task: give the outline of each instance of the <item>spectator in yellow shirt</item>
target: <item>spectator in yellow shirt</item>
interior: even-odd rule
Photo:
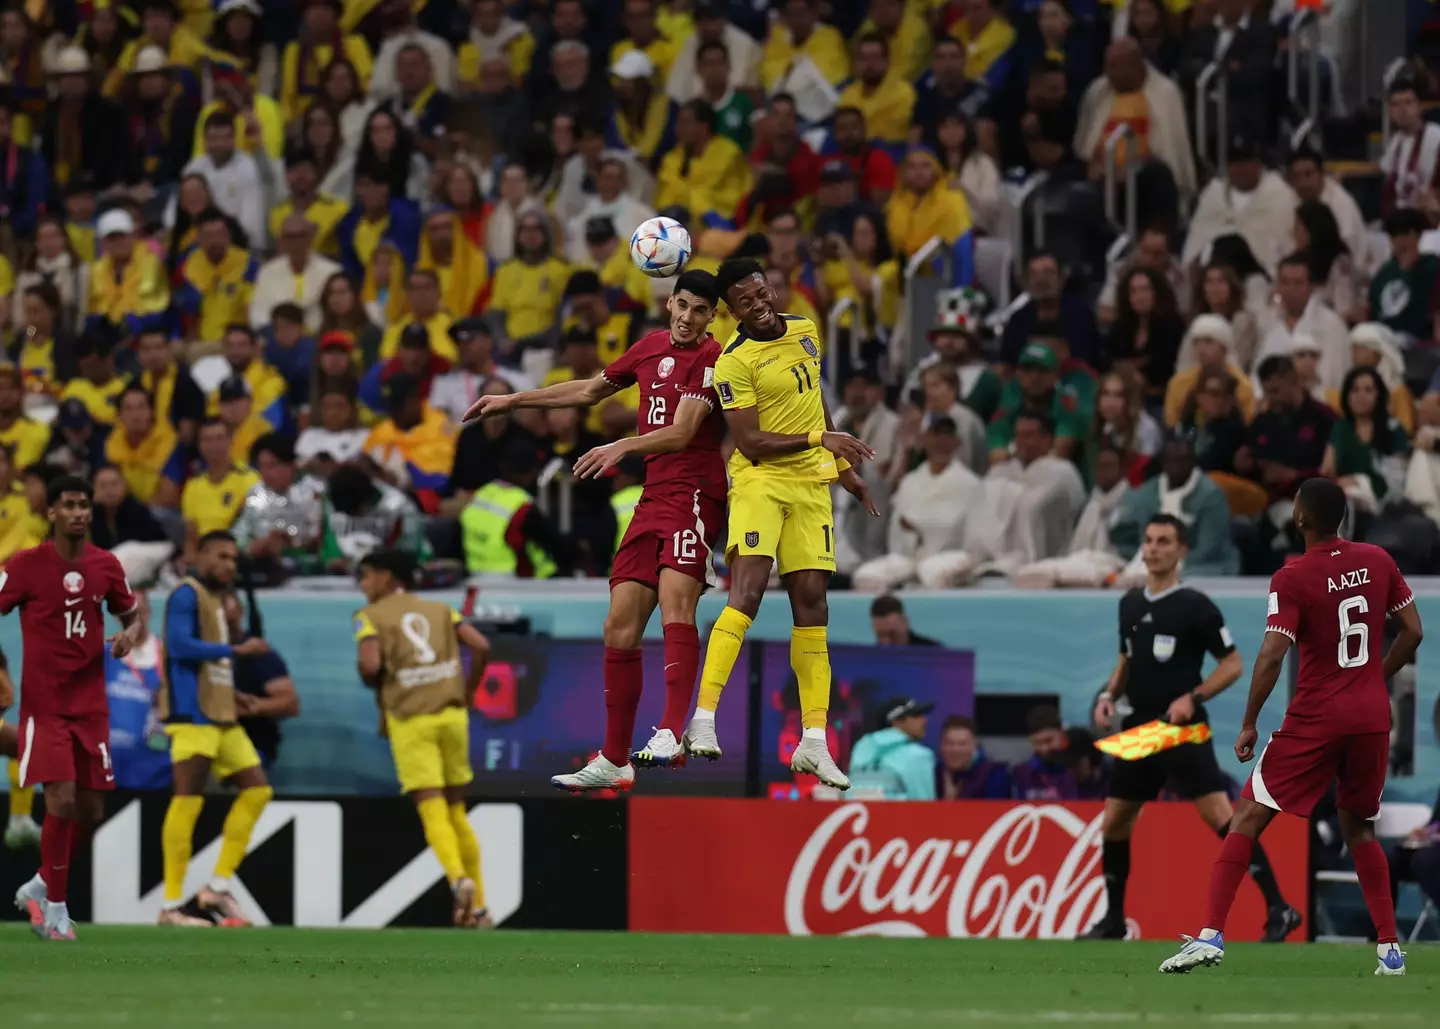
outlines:
[[[622,355],[637,337],[635,332],[636,310],[613,310],[601,279],[595,271],[586,269],[573,273],[566,284],[565,296],[572,318],[567,321],[567,329],[575,324],[595,336],[599,364],[607,366]]]
[[[62,400],[74,398],[82,401],[96,425],[110,427],[116,422],[118,400],[126,381],[116,374],[112,343],[97,332],[92,331],[84,334],[76,344],[76,369],[79,374],[68,383],[61,395]]]
[[[549,371],[542,383],[542,388],[574,380],[592,378],[604,369],[598,357],[596,335],[593,330],[577,325],[565,332],[561,357],[561,363]],[[634,432],[637,423],[638,385],[634,385],[588,409],[585,420],[585,429],[605,438],[614,439]]]
[[[0,565],[4,564],[17,551],[38,545],[43,537],[35,533],[27,491],[17,477],[10,448],[6,446],[0,446]]]
[[[132,497],[151,506],[174,507],[179,502],[181,485],[186,477],[185,459],[168,419],[157,418],[152,394],[136,382],[121,393],[117,424],[106,440],[106,459],[122,473]]]
[[[252,487],[259,482],[259,475],[248,466],[235,462],[231,457],[232,443],[230,429],[220,419],[209,419],[201,425],[198,435],[198,445],[202,466],[201,470],[186,482],[181,499],[181,513],[185,523],[186,536],[183,560],[187,564],[192,562],[197,541],[208,532],[229,529],[238,516]]]
[[[850,73],[850,60],[844,38],[836,28],[819,22],[819,6],[816,0],[785,0],[780,19],[771,22],[762,57],[762,79],[768,93],[790,71],[795,61],[802,57],[809,58],[823,77],[833,85],[842,82]]]
[[[131,5],[141,10],[141,34],[126,44],[115,64],[105,79],[103,91],[109,97],[118,97],[122,90],[125,75],[135,67],[137,57],[142,50],[152,46],[159,48],[168,58],[170,66],[188,70],[192,75],[198,71],[209,50],[205,43],[186,26],[178,24],[177,12],[173,0],[143,0],[143,3]]]
[[[891,68],[894,74],[907,82],[913,82],[923,74],[929,59],[931,32],[919,3],[906,4],[906,0],[869,0],[869,17],[861,26],[856,35],[856,39],[863,39],[870,34],[877,34],[888,43]]]
[[[855,79],[841,91],[837,106],[855,108],[863,114],[872,138],[892,146],[904,143],[908,137],[916,96],[912,85],[899,75],[892,75],[889,45],[878,33],[860,38],[856,46],[855,65]]]
[[[458,214],[446,208],[438,208],[427,215],[422,226],[416,268],[434,271],[438,281],[441,307],[453,318],[466,318],[484,308],[491,282],[490,261],[484,250],[469,238]]]
[[[170,296],[163,263],[149,247],[136,238],[136,228],[133,218],[126,210],[116,208],[99,217],[96,229],[100,242],[102,257],[90,267],[89,299],[87,310],[91,324],[103,322],[132,334],[163,323],[169,306]]]
[[[709,214],[733,222],[740,200],[750,192],[752,185],[750,169],[745,155],[733,141],[717,134],[717,118],[714,108],[705,100],[694,100],[680,108],[676,121],[677,146],[665,155],[659,169],[655,205],[662,208],[673,205],[683,206],[703,221]]]
[[[458,49],[457,74],[461,86],[473,89],[478,85],[481,65],[491,58],[502,58],[507,64],[513,81],[520,84],[529,73],[536,44],[534,36],[523,22],[508,17],[502,0],[475,0],[468,40]]]
[[[367,89],[373,66],[370,50],[361,36],[342,33],[339,19],[343,6],[341,0],[302,0],[300,39],[288,43],[282,56],[280,102],[287,124],[293,124],[321,92],[325,69],[337,58],[345,58],[354,70],[362,92]]]
[[[226,425],[230,433],[230,450],[232,462],[238,465],[246,464],[252,446],[262,436],[278,428],[271,421],[256,412],[249,384],[241,376],[233,375],[222,382],[217,392],[219,403],[219,420]]]
[[[961,17],[951,26],[950,33],[966,47],[966,77],[972,80],[985,82],[993,96],[999,94],[1006,85],[1014,59],[1016,32],[1001,13],[1001,0],[963,0]]]
[[[365,441],[364,450],[380,468],[383,475],[391,484],[414,493],[423,511],[434,513],[439,508],[439,493],[448,484],[455,457],[455,432],[443,412],[429,406],[423,398],[423,385],[419,377],[405,372],[397,372],[386,383],[388,417],[373,428]]]
[[[396,320],[387,328],[381,341],[380,360],[388,360],[396,355],[402,333],[409,325],[418,324],[424,327],[429,338],[431,352],[451,363],[456,362],[458,355],[448,332],[453,320],[440,305],[440,286],[438,274],[430,269],[417,268],[409,273],[404,284],[409,317]]]
[[[315,233],[312,245],[317,252],[333,257],[339,250],[334,237],[335,228],[348,212],[350,206],[346,201],[318,191],[319,177],[316,155],[306,146],[293,146],[286,152],[285,177],[289,197],[271,208],[269,219],[270,238],[280,241],[284,222],[292,214],[299,214],[314,227]]]
[[[0,366],[0,443],[11,449],[15,466],[22,469],[40,460],[48,444],[49,432],[46,427],[23,413],[24,389],[21,374],[14,366]]]
[[[670,120],[670,99],[657,82],[655,65],[643,51],[633,49],[626,52],[610,66],[610,71],[615,100],[606,140],[613,148],[630,150],[637,160],[648,168],[654,166]]]
[[[612,64],[629,51],[638,50],[650,59],[656,70],[656,81],[663,82],[667,80],[672,66],[683,44],[683,40],[673,39],[661,31],[657,19],[657,5],[655,0],[625,0],[623,7],[623,20],[627,35],[612,46],[610,60]]]
[[[538,341],[556,330],[562,293],[569,276],[569,266],[554,255],[548,218],[538,212],[530,211],[519,217],[515,239],[515,257],[501,265],[496,274],[490,306],[501,313],[502,318],[491,319],[492,326],[503,325],[503,336],[513,344],[522,345],[528,340]]]
[[[649,310],[653,305],[653,280],[638,269],[630,258],[629,249],[618,237],[614,220],[609,215],[600,215],[587,219],[584,224],[584,249],[587,259],[580,264],[595,270],[606,289],[624,298],[627,305],[641,311]],[[606,170],[617,166],[619,162],[608,162],[602,165],[602,175],[610,173]]]
[[[258,269],[252,253],[233,245],[228,218],[216,208],[209,208],[197,218],[197,246],[181,263],[174,303],[182,314],[186,328],[184,335],[188,341],[214,344],[222,339],[229,324],[247,322]]]
[[[222,352],[230,367],[230,377],[226,382],[237,378],[247,385],[247,394],[259,418],[275,428],[282,428],[286,422],[285,401],[287,385],[282,374],[266,362],[262,355],[262,344],[247,323],[231,324],[225,333]],[[208,399],[207,414],[222,413],[225,398],[218,388]],[[238,429],[238,422],[231,427]]]

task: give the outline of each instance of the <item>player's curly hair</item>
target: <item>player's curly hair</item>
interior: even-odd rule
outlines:
[[[58,503],[65,493],[81,493],[88,499],[93,499],[93,491],[89,481],[79,476],[71,474],[64,474],[50,480],[47,487],[47,504],[52,507]]]
[[[763,278],[765,273],[759,261],[747,258],[725,260],[717,271],[715,276],[719,294],[728,298],[729,290],[737,284],[757,275]]]

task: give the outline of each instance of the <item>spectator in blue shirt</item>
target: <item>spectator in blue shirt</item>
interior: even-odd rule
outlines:
[[[887,702],[881,710],[886,727],[858,739],[851,753],[850,773],[853,786],[863,791],[877,792],[886,800],[932,800],[936,798],[934,772],[936,759],[933,751],[923,743],[929,715],[935,704],[902,697]]]
[[[1057,708],[1050,705],[1042,705],[1031,710],[1027,717],[1027,729],[1033,754],[1030,759],[1014,767],[1015,799],[1035,801],[1052,801],[1075,800],[1079,795],[1079,787],[1067,760],[1068,739]]]
[[[1043,250],[1033,253],[1027,264],[1026,287],[1031,299],[1007,323],[1002,337],[1000,361],[1006,365],[1014,366],[1021,351],[1030,342],[1035,326],[1042,322],[1057,322],[1069,343],[1070,357],[1094,366],[1100,351],[1099,334],[1093,309],[1082,298],[1065,294],[1065,274],[1055,254]]]
[[[150,608],[147,595],[137,591],[140,636],[131,652],[123,659],[114,658],[107,648],[105,655],[105,676],[110,722],[109,748],[117,788],[127,790],[169,790],[172,779],[168,740],[155,715],[155,695],[162,687],[163,644],[149,630]]]
[[[260,654],[235,658],[233,662],[236,706],[240,726],[245,730],[261,759],[262,766],[268,771],[277,759],[282,739],[280,721],[298,716],[300,709],[298,694],[284,659],[273,649]],[[223,601],[232,642],[242,642],[250,637],[244,624],[245,608],[237,596],[230,592]]]
[[[1010,799],[1013,794],[1013,785],[1009,768],[1001,762],[989,760],[980,746],[975,722],[967,717],[953,714],[943,721],[940,742],[940,761],[936,769],[936,798],[945,800]]]

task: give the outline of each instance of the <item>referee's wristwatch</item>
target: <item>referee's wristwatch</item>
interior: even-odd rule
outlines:
[[[1205,699],[1202,693],[1202,687],[1197,687],[1189,691],[1189,695],[1193,702],[1197,704],[1203,704]]]

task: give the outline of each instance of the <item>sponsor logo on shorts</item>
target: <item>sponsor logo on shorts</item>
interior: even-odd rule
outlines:
[[[800,338],[799,342],[803,349],[812,357],[818,357],[818,349],[817,345],[813,339],[807,335]]]
[[[754,548],[758,546],[760,541],[760,534],[756,531],[748,531],[745,535],[745,543],[747,547]]]
[[[71,571],[65,574],[62,579],[62,586],[67,593],[74,594],[79,594],[83,592],[85,588],[85,580],[79,572]]]

